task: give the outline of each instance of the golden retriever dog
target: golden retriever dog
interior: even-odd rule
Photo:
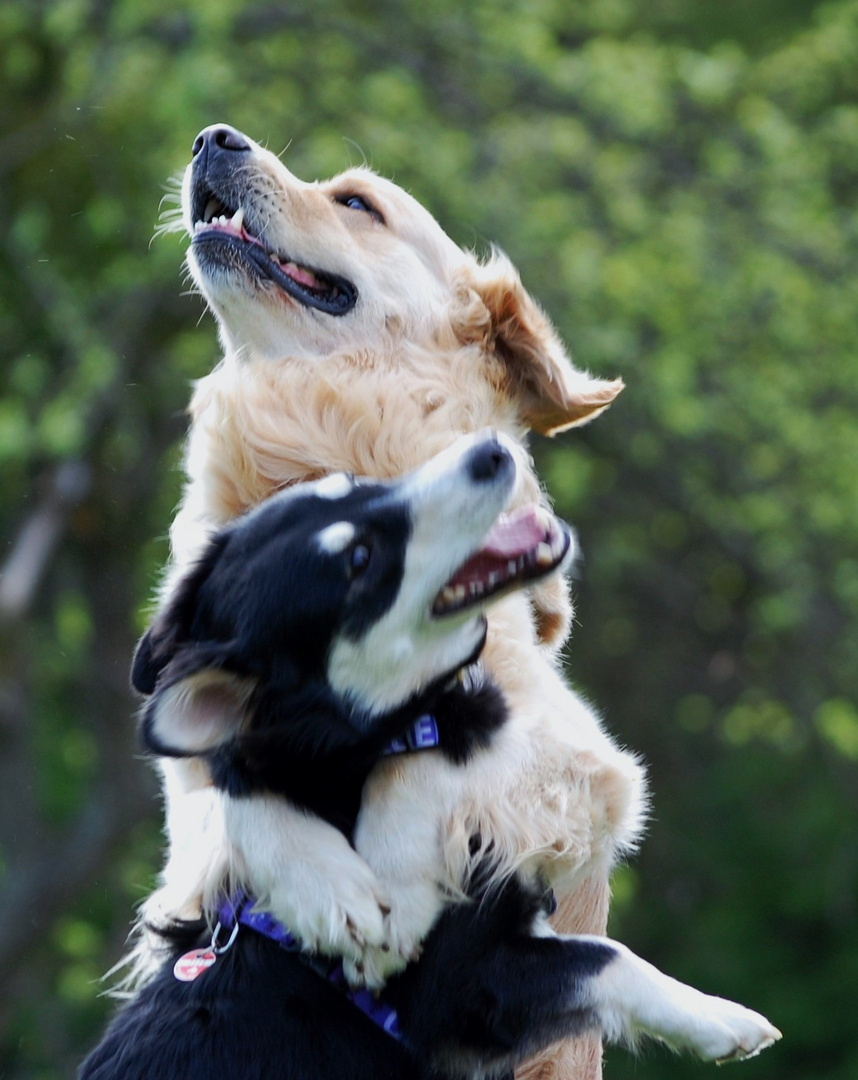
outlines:
[[[218,323],[224,357],[193,393],[184,496],[171,530],[173,563],[164,594],[217,528],[287,485],[343,471],[375,478],[395,477],[425,462],[466,434],[492,427],[514,442],[519,477],[510,510],[545,500],[524,443],[530,431],[551,434],[592,419],[612,403],[623,382],[593,378],[572,365],[555,331],[502,253],[481,261],[455,244],[416,199],[366,168],[352,169],[328,181],[308,184],[296,178],[277,157],[229,126],[215,125],[199,134],[183,185],[183,223],[191,238],[187,265]],[[323,822],[262,796],[233,798],[214,792],[203,760],[163,762],[170,852],[160,888],[144,911],[143,920],[194,918],[213,910],[224,891],[251,880],[261,902],[312,949],[345,957],[352,977],[376,986],[417,952],[445,896],[456,895],[481,857],[490,851],[499,879],[514,872],[537,877],[561,897],[555,925],[564,932],[604,933],[610,869],[640,836],[645,804],[642,766],[607,735],[593,711],[564,684],[555,654],[569,627],[571,610],[566,583],[557,577],[499,601],[492,609],[483,661],[511,704],[511,720],[477,767],[453,768],[431,751],[389,757],[376,767],[366,787],[353,848]],[[598,1041],[583,1039],[555,1049],[525,1070],[529,1077],[595,1078],[602,1068]],[[382,659],[395,679],[396,642],[386,643]]]

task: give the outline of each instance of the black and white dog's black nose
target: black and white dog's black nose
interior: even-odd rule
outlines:
[[[245,152],[251,149],[250,143],[242,133],[228,125],[222,124],[216,124],[203,129],[195,139],[192,149],[192,156],[197,157],[205,148],[211,154],[226,152]]]
[[[492,435],[477,444],[471,451],[467,465],[472,479],[478,483],[491,482],[515,468],[512,455],[496,435]]]

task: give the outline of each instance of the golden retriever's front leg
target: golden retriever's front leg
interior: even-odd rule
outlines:
[[[567,1040],[549,1047],[515,1071],[517,1080],[599,1080],[602,1075],[602,1045],[598,1034],[588,1034],[572,1040]],[[604,935],[607,924],[610,896],[610,888],[606,873],[595,875],[569,894],[559,898],[557,911],[552,921],[554,928],[561,934],[585,934]]]

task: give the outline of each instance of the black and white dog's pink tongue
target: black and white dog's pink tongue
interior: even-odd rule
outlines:
[[[550,542],[553,523],[552,516],[537,506],[529,506],[509,514],[501,515],[484,541],[480,554],[492,555],[501,558],[516,558],[523,554],[536,549],[540,543]]]
[[[509,585],[539,577],[557,566],[565,556],[569,543],[568,533],[548,511],[536,506],[530,506],[499,518],[485,539],[481,548],[459,568],[438,596],[433,607],[434,612],[439,615],[458,610],[490,597]]]

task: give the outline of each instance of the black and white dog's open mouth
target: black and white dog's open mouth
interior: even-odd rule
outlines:
[[[223,202],[213,191],[199,183],[193,193],[193,227],[192,242],[198,249],[203,245],[217,245],[230,251],[252,266],[258,274],[269,280],[292,299],[303,305],[331,315],[343,315],[352,310],[357,300],[357,289],[351,282],[339,275],[301,265],[266,245],[261,228],[258,235],[246,228],[246,210],[240,206],[236,209]]]
[[[432,614],[438,617],[460,612],[529,581],[534,581],[554,571],[566,558],[572,543],[572,534],[568,528],[547,511],[537,506],[530,506],[500,516],[478,551],[469,557],[438,594],[432,606]]]

